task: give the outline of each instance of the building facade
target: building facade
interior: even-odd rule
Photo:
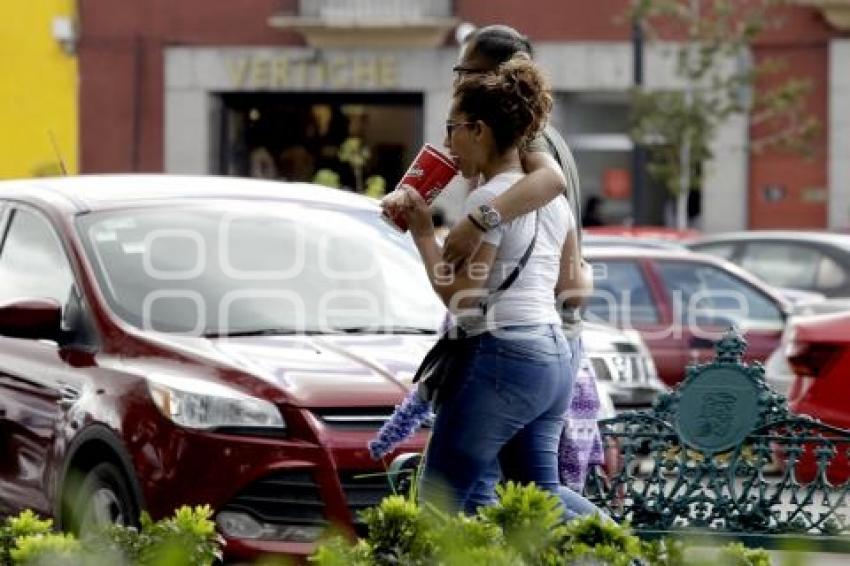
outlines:
[[[522,4],[512,0],[239,0],[215,3],[199,0],[81,0],[81,164],[84,172],[129,171],[248,175],[296,180],[316,180],[369,192],[382,181],[392,187],[422,142],[442,143],[451,89],[451,68],[458,56],[456,32],[461,24],[509,23],[535,40],[537,58],[551,78],[557,101],[553,120],[575,150],[585,197],[601,197],[605,222],[661,222],[665,193],[651,186],[635,197],[651,203],[644,218],[634,218],[629,182],[632,147],[628,139],[628,92],[633,83],[631,28],[622,21],[628,0],[536,0]],[[755,48],[755,58],[779,55],[789,60],[789,71],[810,77],[815,87],[806,103],[823,127],[809,158],[775,152],[750,153],[751,128],[746,116],[728,120],[717,134],[712,162],[706,165],[699,222],[704,231],[776,227],[840,228],[850,226],[850,87],[840,70],[850,68],[850,38],[829,22],[820,8],[790,7],[783,28],[765,36]],[[646,86],[679,89],[672,63],[660,47],[648,47],[644,58]]]
[[[53,175],[60,174],[63,167],[70,173],[77,172],[78,126],[76,36],[75,2],[71,0],[40,0],[36,2],[9,2],[4,4],[4,13],[0,23],[0,94],[0,173],[0,179]]]

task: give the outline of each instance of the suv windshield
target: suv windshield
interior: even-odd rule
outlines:
[[[175,205],[91,213],[78,217],[78,229],[102,290],[111,308],[120,318],[137,327],[162,332],[213,336],[259,334],[358,332],[435,332],[445,310],[431,289],[417,253],[409,237],[396,232],[381,221],[375,211],[324,209],[292,202],[249,203],[230,201],[197,205]]]

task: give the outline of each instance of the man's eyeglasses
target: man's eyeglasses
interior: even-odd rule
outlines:
[[[451,138],[453,131],[456,127],[472,125],[476,123],[468,121],[462,122],[446,121],[446,134],[447,138]]]
[[[461,65],[457,65],[452,68],[453,72],[460,77],[469,74],[484,74],[492,72],[488,69],[481,69],[466,67]]]

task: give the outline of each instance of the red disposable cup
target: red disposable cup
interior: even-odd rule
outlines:
[[[426,203],[430,204],[440,193],[457,173],[458,169],[453,160],[431,145],[426,143],[420,150],[416,157],[407,170],[396,189],[403,185],[411,186],[422,196]],[[403,214],[399,213],[393,214],[385,209],[381,217],[401,232],[406,232],[408,228],[407,221]]]

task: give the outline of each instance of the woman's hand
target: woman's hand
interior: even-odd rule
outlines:
[[[430,208],[419,193],[412,187],[402,185],[405,197],[403,211],[406,217],[410,231],[414,238],[434,237],[434,227]]]
[[[380,203],[380,207],[388,212],[391,216],[403,212],[407,201],[405,192],[400,188],[390,192],[381,199]]]

